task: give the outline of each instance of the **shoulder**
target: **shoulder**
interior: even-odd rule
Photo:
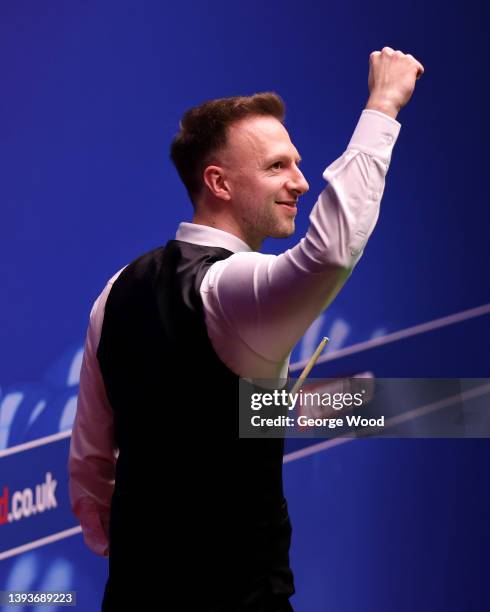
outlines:
[[[115,286],[124,286],[130,281],[142,281],[150,275],[152,270],[157,268],[161,259],[165,247],[158,247],[139,256],[135,259],[121,268],[109,278],[104,287],[93,304],[90,315],[90,319],[92,324],[102,317],[108,297]]]

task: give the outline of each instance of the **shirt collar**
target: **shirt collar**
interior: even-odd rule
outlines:
[[[234,253],[244,251],[252,251],[251,247],[238,237],[228,232],[212,227],[194,223],[186,222],[180,222],[174,239],[204,246],[212,246],[224,248]]]

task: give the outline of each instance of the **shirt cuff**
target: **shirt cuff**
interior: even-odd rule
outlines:
[[[364,109],[347,148],[358,150],[378,158],[387,164],[389,164],[394,145],[398,137],[401,125],[398,121],[379,111],[368,109]]]

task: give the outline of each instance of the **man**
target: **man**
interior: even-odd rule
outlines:
[[[283,124],[284,106],[275,93],[214,100],[185,112],[170,153],[195,208],[193,223],[181,223],[175,239],[132,262],[111,279],[92,308],[81,373],[79,398],[70,451],[70,492],[73,509],[80,519],[86,543],[96,553],[109,557],[109,574],[102,610],[136,609],[149,610],[168,603],[175,610],[280,612],[292,609],[288,599],[295,591],[288,557],[291,529],[282,486],[282,440],[237,440],[238,378],[286,378],[291,350],[315,318],[329,305],[356,265],[377,220],[387,170],[400,125],[394,118],[410,98],[423,66],[411,56],[387,47],[370,55],[369,98],[346,152],[323,172],[328,183],[311,212],[308,232],[295,247],[278,256],[257,253],[265,237],[288,237],[294,232],[298,200],[309,188],[299,167],[300,157]]]

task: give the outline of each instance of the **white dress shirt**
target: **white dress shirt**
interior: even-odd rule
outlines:
[[[324,170],[323,177],[328,182],[309,215],[310,224],[306,234],[294,247],[277,256],[255,252],[238,237],[216,228],[184,222],[179,225],[175,238],[189,243],[221,247],[233,252],[232,256],[211,265],[200,287],[208,336],[219,358],[236,374],[245,378],[286,378],[292,349],[319,314],[329,306],[359,260],[376,223],[392,151],[400,130],[400,123],[384,114],[364,109],[345,153]],[[96,354],[102,327],[106,299],[121,269],[109,281],[92,308],[84,350],[76,415],[72,432],[69,461],[69,490],[73,510],[80,520],[86,544],[93,552],[106,557],[108,553],[108,524],[117,455],[114,440],[112,409],[107,398]]]

